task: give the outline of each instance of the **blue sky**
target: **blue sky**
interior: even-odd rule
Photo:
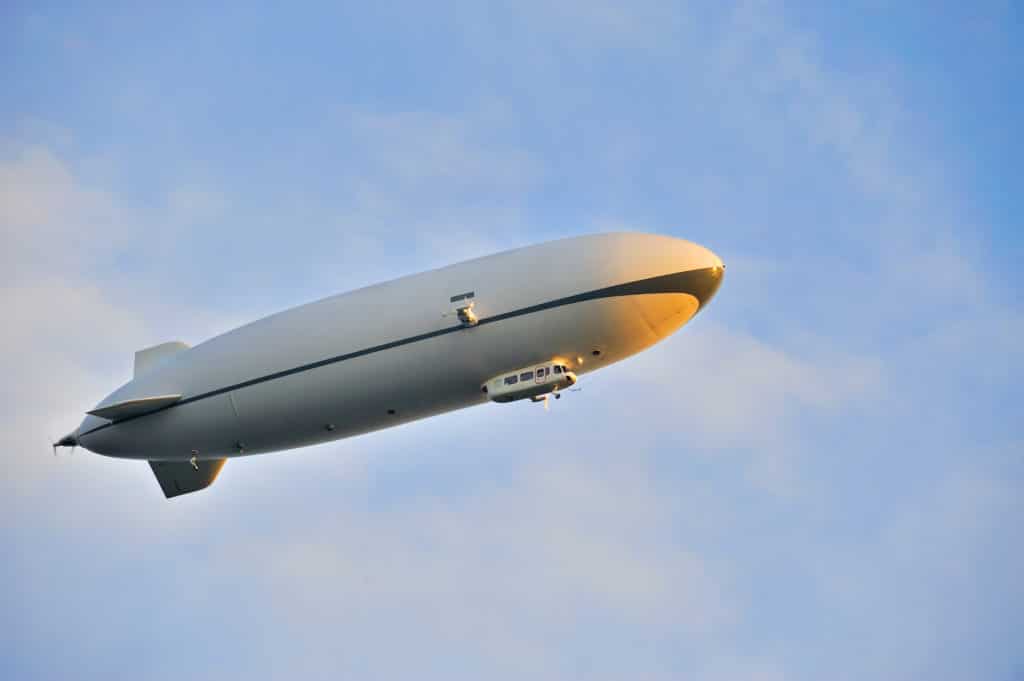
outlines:
[[[591,2],[350,5],[179,7],[159,10],[107,5],[9,4],[0,11],[0,254],[4,376],[0,543],[0,676],[7,678],[259,678],[417,678],[1018,679],[1023,673],[1024,582],[1021,302],[1021,13],[1012,3],[706,3]],[[197,342],[262,315],[326,295],[478,255],[564,236],[617,229],[663,232],[707,244],[730,265],[714,303],[681,332],[642,355],[586,378],[583,390],[545,412],[529,405],[489,405],[318,448],[230,462],[212,489],[165,503],[147,466],[80,453],[54,458],[47,447],[130,372],[133,351],[170,339]],[[525,437],[547,423],[551,436]]]

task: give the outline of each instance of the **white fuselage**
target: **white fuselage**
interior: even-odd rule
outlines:
[[[664,338],[688,321],[716,290],[722,278],[722,262],[709,250],[685,240],[638,233],[614,233],[571,238],[496,254],[338,295],[272,315],[190,348],[122,386],[97,406],[156,395],[179,394],[183,399],[168,408],[115,422],[89,415],[75,432],[78,443],[95,452],[112,456],[166,461],[228,457],[287,449],[360,434],[488,401],[480,386],[506,371],[553,360],[563,362],[579,376],[625,358]],[[452,296],[472,291],[477,325],[465,327],[452,312]]]

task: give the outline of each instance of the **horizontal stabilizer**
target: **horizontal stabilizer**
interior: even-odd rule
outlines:
[[[225,462],[225,458],[217,459],[196,461],[195,467],[190,461],[148,461],[164,494],[168,498],[204,489],[214,482]]]
[[[190,348],[190,346],[180,341],[171,341],[135,352],[134,365],[134,376],[137,377],[156,368],[172,357]]]
[[[127,400],[99,407],[87,412],[89,414],[114,421],[136,416],[161,409],[177,402],[183,397],[179,394],[173,394]]]

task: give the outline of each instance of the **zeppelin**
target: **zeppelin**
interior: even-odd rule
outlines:
[[[357,435],[489,401],[504,403],[527,399],[545,403],[589,373],[637,353],[673,333],[693,317],[715,295],[725,273],[721,259],[706,248],[681,239],[638,233],[607,233],[570,238],[499,253],[352,291],[280,312],[191,347],[177,340],[135,352],[134,377],[90,410],[78,428],[54,444],[121,458],[148,460],[167,498],[203,489],[214,481],[227,458],[289,449]]]

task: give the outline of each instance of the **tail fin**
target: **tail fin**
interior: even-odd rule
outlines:
[[[195,466],[189,461],[148,461],[165,496],[169,498],[204,489],[213,484],[227,459],[217,459],[196,461]]]
[[[179,394],[163,395],[126,400],[98,407],[86,413],[113,421],[132,417],[159,410],[178,402],[183,396]]]
[[[190,348],[186,343],[179,341],[172,341],[140,350],[135,353],[134,368],[134,376],[137,377],[155,368],[173,356]]]

